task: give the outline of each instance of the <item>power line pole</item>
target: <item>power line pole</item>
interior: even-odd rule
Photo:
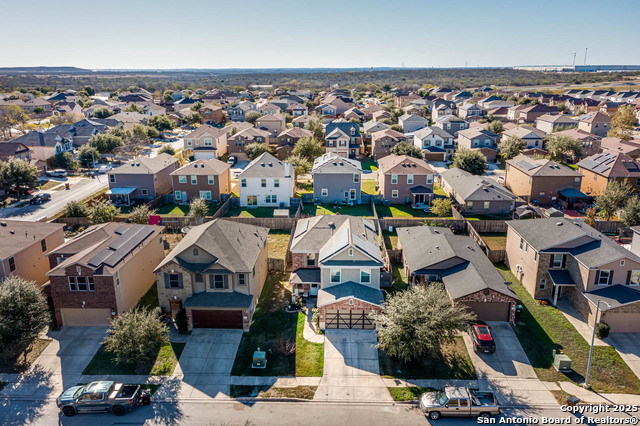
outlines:
[[[584,63],[585,67],[587,63],[587,56],[588,48],[585,48]]]

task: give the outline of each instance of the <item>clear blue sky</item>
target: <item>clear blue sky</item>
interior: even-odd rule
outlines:
[[[359,0],[286,1],[276,0],[190,0],[36,1],[12,0],[3,2],[2,13],[0,66],[73,66],[89,68],[259,68],[286,67],[361,67],[380,66],[433,67],[500,66],[531,64],[571,64],[575,51],[578,65],[583,62],[585,47],[589,48],[587,63],[595,64],[640,64],[640,0],[507,0],[503,1]]]

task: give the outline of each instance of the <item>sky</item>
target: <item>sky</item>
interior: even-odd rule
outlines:
[[[27,66],[73,66],[92,69],[258,68],[443,67],[489,67],[523,65],[571,65],[575,51],[577,64],[583,64],[586,47],[588,64],[640,64],[640,0],[457,0],[384,0],[321,0],[315,1],[255,0],[135,0],[85,1],[3,0],[0,30],[0,67]]]

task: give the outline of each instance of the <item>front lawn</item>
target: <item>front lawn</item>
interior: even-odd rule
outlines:
[[[434,217],[438,217],[434,214],[425,212],[424,209],[416,208],[411,207],[413,206],[402,204],[394,204],[387,206],[380,204],[376,204],[376,210],[379,217],[390,217],[409,218],[416,217],[421,218]]]
[[[154,283],[141,299],[136,306],[136,309],[141,309],[146,308],[150,310],[154,309],[159,307],[159,301],[157,287],[157,282]]]
[[[21,373],[29,369],[31,366],[52,341],[48,340],[36,338],[28,347],[25,353],[21,354],[16,358],[9,359],[0,363],[0,373]]]
[[[323,365],[323,346],[304,341],[302,333],[305,317],[304,312],[294,313],[287,313],[284,309],[288,304],[291,298],[291,293],[288,283],[288,276],[283,273],[269,275],[266,281],[256,309],[250,331],[243,334],[232,370],[232,375],[249,376],[321,376]],[[267,364],[265,369],[253,369],[251,365],[253,354],[259,348],[266,352]]]
[[[374,172],[378,170],[377,162],[372,158],[370,157],[366,157],[361,160],[361,163],[363,171],[370,171]]]
[[[512,282],[511,287],[520,299],[523,309],[517,325],[514,329],[517,336],[540,380],[547,381],[571,381],[577,384],[583,384],[587,365],[590,346],[558,309],[550,305],[543,305],[534,300],[528,292],[505,265],[499,265],[498,269],[506,281]],[[593,353],[590,382],[592,388],[599,392],[640,394],[640,381],[622,359],[612,346],[595,346]],[[561,349],[572,361],[572,372],[565,374],[556,371],[553,364],[552,349]]]
[[[111,353],[106,351],[104,344],[94,356],[83,372],[83,375],[162,375],[167,376],[172,374],[176,366],[182,352],[186,344],[184,343],[170,343],[160,348],[156,357],[145,364],[139,367],[123,364],[118,364]]]
[[[38,186],[37,187],[38,190],[42,190],[45,191],[51,189],[64,183],[63,181],[47,180],[49,181],[39,181],[38,183],[42,182],[42,185]]]
[[[290,232],[283,230],[270,230],[269,232],[267,241],[268,245],[268,257],[274,258],[285,259],[288,245],[290,237]]]
[[[306,399],[311,400],[314,396],[318,386],[300,386],[288,388],[278,387],[273,387],[266,385],[262,386],[230,385],[230,396],[233,398],[251,397],[258,398],[285,398]]]
[[[506,233],[481,233],[480,235],[482,239],[490,250],[505,250],[506,246]]]
[[[435,389],[428,387],[389,387],[388,389],[394,401],[410,401],[419,399],[422,393],[435,391]]]
[[[364,194],[376,195],[378,193],[377,190],[377,182],[374,180],[362,180],[361,185],[361,192]]]
[[[304,214],[311,216],[325,215],[327,214],[331,215],[336,214],[348,215],[366,217],[373,217],[372,207],[368,204],[364,204],[351,206],[347,205],[322,204],[316,205],[308,204],[304,206]]]
[[[411,379],[454,379],[473,380],[477,379],[477,375],[468,353],[467,349],[461,336],[456,336],[451,343],[446,343],[442,345],[438,354],[424,354],[417,359],[410,362],[404,362],[398,359],[390,357],[382,350],[378,349],[380,369],[382,375],[394,378]]]

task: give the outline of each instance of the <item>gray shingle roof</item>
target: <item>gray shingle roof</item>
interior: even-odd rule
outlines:
[[[435,126],[430,126],[418,130],[413,133],[414,137],[415,137],[421,140],[428,136],[432,135],[436,135],[441,137],[444,139],[452,139],[453,135],[450,134],[443,129],[439,127]]]
[[[640,301],[640,292],[623,285],[618,284],[609,286],[590,292],[584,293],[585,297],[596,306],[599,300],[609,303],[610,307],[603,303],[600,304],[600,310],[605,311],[626,304]]]
[[[452,168],[441,173],[441,178],[465,201],[502,201],[507,200],[514,201],[516,196],[492,179],[484,176],[476,176],[457,168]]]
[[[529,176],[559,176],[563,177],[567,176],[576,177],[580,177],[581,174],[570,168],[548,159],[534,159],[523,154],[520,154],[506,162]]]
[[[261,155],[249,163],[249,164],[238,176],[239,179],[248,178],[266,178],[270,177],[275,178],[283,178],[291,176],[292,168],[289,164],[290,163],[279,160],[272,155],[266,152]]]
[[[312,173],[333,174],[345,174],[362,173],[362,168],[360,161],[342,157],[333,152],[329,152],[315,159],[313,164]]]
[[[235,308],[250,308],[254,296],[235,292],[210,292],[206,291],[204,292],[194,294],[186,299],[184,303],[184,307],[193,307],[191,308],[206,307]]]
[[[351,282],[347,282],[323,288],[318,291],[317,303],[318,307],[329,305],[342,299],[347,299],[352,297],[376,305],[381,305],[384,301],[384,297],[382,291],[362,284]]]
[[[145,157],[140,157],[119,167],[112,170],[108,174],[118,175],[121,174],[155,174],[165,169],[165,168],[173,166],[177,168],[178,159],[166,153],[162,153],[153,158]]]

